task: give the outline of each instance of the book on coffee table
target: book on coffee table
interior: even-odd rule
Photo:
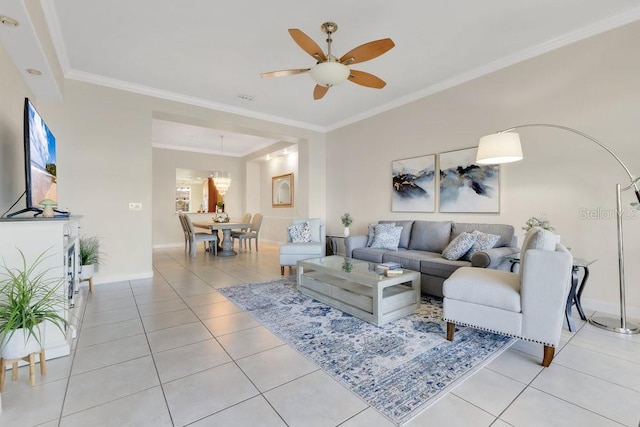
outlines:
[[[403,266],[399,263],[395,262],[385,262],[377,265],[378,268],[385,270],[393,270],[401,268]]]

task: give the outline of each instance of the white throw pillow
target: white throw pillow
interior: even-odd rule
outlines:
[[[469,251],[476,241],[478,236],[475,234],[466,232],[462,232],[462,233],[452,240],[443,251],[443,258],[450,260],[458,260]]]
[[[288,228],[289,235],[291,236],[291,241],[295,243],[305,243],[311,241],[311,237],[310,222],[303,222],[305,223],[290,225]]]
[[[397,250],[399,243],[403,227],[389,224],[378,224],[375,228],[375,232],[371,246],[371,248],[375,248],[391,250]]]

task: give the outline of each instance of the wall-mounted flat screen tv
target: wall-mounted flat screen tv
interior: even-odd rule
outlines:
[[[27,97],[25,98],[24,109],[24,151],[26,191],[25,192],[26,208],[8,215],[10,217],[18,214],[32,211],[38,215],[43,212],[39,206],[40,202],[46,199],[50,199],[57,203],[57,188],[56,139],[45,122]]]

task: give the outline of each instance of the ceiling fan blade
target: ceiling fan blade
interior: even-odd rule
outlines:
[[[363,44],[353,49],[344,55],[338,61],[347,65],[367,61],[377,57],[383,54],[395,46],[394,42],[389,38],[383,39]]]
[[[309,67],[304,69],[292,69],[275,71],[262,73],[260,77],[275,77],[293,75],[297,74],[301,74],[310,71]]]
[[[322,86],[320,85],[316,85],[313,94],[314,100],[318,100],[322,98],[328,91],[329,87]]]
[[[387,84],[383,80],[372,74],[361,71],[351,69],[348,79],[353,82],[360,85],[372,88],[381,89]]]
[[[306,52],[313,57],[319,62],[326,60],[326,57],[319,45],[303,32],[298,29],[288,29],[289,33],[296,43]]]

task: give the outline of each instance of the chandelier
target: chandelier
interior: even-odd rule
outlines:
[[[218,171],[214,171],[211,176],[214,182],[215,187],[220,195],[224,196],[231,184],[231,176],[229,172],[222,170]],[[220,135],[221,143],[221,153],[223,156],[223,135]]]

